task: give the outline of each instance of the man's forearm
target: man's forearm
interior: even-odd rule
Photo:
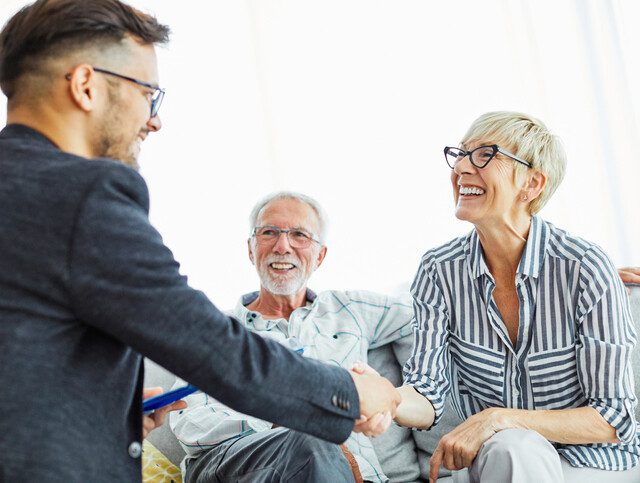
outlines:
[[[423,429],[427,429],[431,427],[435,418],[435,412],[433,406],[429,400],[423,396],[412,386],[405,385],[398,388],[402,396],[402,401],[398,408],[395,420],[397,424],[407,427],[413,427]]]

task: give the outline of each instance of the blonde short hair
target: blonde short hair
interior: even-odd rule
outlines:
[[[531,116],[522,113],[505,111],[497,111],[484,114],[474,121],[460,143],[467,146],[472,143],[481,141],[497,145],[517,156],[531,163],[532,167],[546,176],[546,184],[541,194],[529,204],[529,210],[531,214],[535,214],[544,206],[555,191],[564,177],[566,166],[566,155],[560,139],[548,130],[543,122]],[[528,169],[525,165],[515,163],[515,181],[518,186],[523,183]]]

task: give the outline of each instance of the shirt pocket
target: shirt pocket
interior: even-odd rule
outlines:
[[[489,407],[494,406],[502,407],[504,405],[502,396],[504,380],[504,355],[500,352],[465,341],[452,334],[449,346],[452,364],[452,380],[458,383],[460,388],[466,388],[472,396],[485,402]]]
[[[583,404],[585,398],[578,376],[575,344],[559,349],[553,349],[528,355],[528,368],[533,396],[536,409],[558,409],[576,407]]]

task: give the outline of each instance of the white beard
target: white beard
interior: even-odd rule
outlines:
[[[267,291],[275,295],[294,295],[301,291],[306,285],[311,275],[317,267],[317,262],[315,262],[312,268],[305,273],[298,263],[295,264],[297,268],[293,269],[296,272],[292,275],[279,276],[274,274],[269,271],[269,264],[275,262],[284,262],[284,260],[274,259],[270,257],[263,262],[262,266],[256,266],[257,271],[262,285]]]
[[[297,276],[286,280],[272,277],[268,274],[260,277],[262,286],[269,292],[275,295],[293,295],[299,292],[305,285],[309,277],[305,277],[300,271]]]

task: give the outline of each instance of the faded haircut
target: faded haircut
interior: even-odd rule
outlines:
[[[9,100],[23,87],[20,82],[25,77],[44,76],[49,61],[64,57],[79,51],[93,48],[102,50],[120,44],[125,37],[131,36],[143,44],[163,44],[169,41],[169,27],[161,24],[154,17],[117,0],[39,0],[18,11],[5,25],[0,34],[0,87]]]

